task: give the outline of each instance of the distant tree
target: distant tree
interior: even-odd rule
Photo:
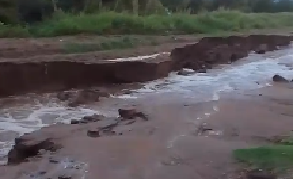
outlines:
[[[161,0],[163,6],[164,6],[170,11],[175,12],[180,5],[181,5],[182,1],[183,0]]]
[[[292,0],[279,0],[275,2],[275,6],[274,11],[277,12],[288,12],[293,11],[293,4]]]
[[[88,13],[95,13],[105,9],[119,12],[126,11],[143,15],[149,13],[165,13],[165,8],[172,12],[187,10],[191,13],[197,13],[203,10],[212,11],[218,10],[220,7],[224,7],[225,9],[238,10],[246,12],[293,12],[293,0],[0,0],[0,22],[7,24],[13,24],[21,22],[28,23],[34,23],[51,17],[54,12],[60,9],[64,12],[77,13],[83,12]]]
[[[275,7],[275,3],[274,0],[249,0],[251,1],[250,3],[252,11],[253,12],[258,12],[256,13],[263,12],[272,12],[276,11],[274,10],[276,6]]]
[[[189,4],[189,6],[188,6],[191,11],[191,13],[197,13],[202,10],[207,9],[207,3],[205,1],[207,0],[191,0]]]
[[[0,22],[6,24],[13,24],[19,22],[18,19],[17,5],[15,0],[0,0]]]
[[[17,0],[17,8],[20,20],[27,23],[33,23],[38,22],[50,17],[53,13],[54,12],[54,8],[51,0]]]

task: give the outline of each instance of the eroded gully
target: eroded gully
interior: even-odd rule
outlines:
[[[0,159],[4,165],[6,161],[6,156],[13,143],[15,137],[22,135],[52,124],[60,122],[65,123],[70,123],[71,119],[80,118],[87,115],[100,114],[107,116],[117,116],[117,109],[126,106],[132,105],[137,107],[141,107],[148,111],[156,110],[156,106],[162,106],[167,105],[175,108],[179,105],[198,105],[200,110],[187,113],[175,113],[179,120],[173,120],[167,128],[171,128],[157,137],[162,137],[165,147],[171,149],[181,137],[184,137],[194,129],[193,125],[198,123],[217,111],[217,101],[222,97],[244,97],[243,91],[262,87],[270,85],[271,78],[275,73],[291,79],[293,78],[293,48],[278,50],[280,51],[269,52],[264,55],[251,54],[242,60],[232,64],[219,65],[219,67],[205,73],[186,76],[182,76],[172,73],[166,78],[150,82],[144,83],[142,88],[130,91],[131,93],[118,96],[113,96],[109,99],[105,99],[97,104],[78,106],[80,107],[69,107],[55,99],[50,98],[50,94],[37,95],[35,94],[29,94],[19,97],[13,97],[6,99],[2,99],[3,106],[0,111]],[[211,106],[200,107],[203,103],[213,101]]]

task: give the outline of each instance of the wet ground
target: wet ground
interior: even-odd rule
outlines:
[[[71,119],[80,118],[87,115],[100,114],[108,116],[117,116],[117,109],[124,105],[128,105],[132,104],[136,105],[145,103],[149,105],[170,105],[183,104],[187,106],[201,104],[205,102],[214,101],[215,103],[211,108],[201,114],[196,114],[198,119],[202,116],[207,116],[211,113],[217,110],[216,102],[221,96],[238,97],[244,97],[243,92],[250,90],[268,86],[271,81],[271,77],[275,74],[279,74],[290,79],[293,78],[293,49],[284,49],[274,52],[269,52],[265,55],[260,55],[252,54],[246,58],[236,63],[221,65],[216,69],[211,70],[204,74],[197,74],[189,76],[183,76],[172,74],[165,78],[151,82],[145,83],[144,87],[132,91],[132,93],[113,97],[97,104],[75,107],[77,108],[68,107],[53,98],[51,98],[52,94],[43,94],[42,96],[33,94],[21,97],[14,97],[6,99],[2,99],[2,108],[0,112],[0,130],[1,134],[0,141],[0,158],[4,158],[13,143],[12,142],[15,137],[36,130],[54,123],[62,122],[69,123]],[[193,116],[192,119],[187,119],[191,122],[196,122]]]
[[[97,173],[105,179],[109,178],[175,178],[229,178],[227,171],[230,167],[227,157],[234,148],[249,146],[246,140],[247,133],[252,133],[256,136],[268,135],[280,130],[289,130],[291,125],[290,117],[284,118],[285,127],[278,123],[268,122],[266,129],[261,128],[263,121],[246,122],[232,124],[235,117],[241,121],[247,121],[243,114],[249,114],[245,117],[251,118],[258,116],[269,118],[269,116],[279,117],[274,113],[269,112],[273,104],[275,113],[290,113],[289,109],[267,102],[273,99],[272,94],[283,93],[286,97],[291,94],[289,86],[274,88],[264,88],[272,85],[272,75],[279,74],[289,79],[293,79],[293,49],[289,48],[261,55],[252,54],[246,58],[236,63],[221,65],[205,74],[197,74],[189,76],[180,76],[172,73],[166,78],[143,84],[142,88],[132,90],[132,93],[117,96],[113,96],[98,103],[76,107],[69,107],[53,98],[53,94],[45,94],[41,95],[31,94],[21,97],[13,97],[1,100],[0,121],[0,159],[4,165],[7,153],[12,146],[14,138],[18,136],[58,122],[67,123],[74,119],[89,115],[100,114],[107,116],[118,116],[117,109],[131,106],[141,110],[150,115],[151,121],[146,123],[138,123],[131,126],[118,128],[124,133],[122,137],[101,138],[97,144],[93,139],[83,136],[88,126],[54,129],[59,135],[58,131],[70,131],[71,137],[62,139],[66,147],[57,154],[49,154],[41,162],[33,159],[21,169],[17,167],[10,169],[16,173],[17,179],[38,179],[59,177],[62,173],[73,175],[78,179],[83,178],[95,179]],[[243,139],[230,142],[213,138],[208,138],[204,136],[222,136],[227,133],[230,137],[241,131]],[[215,124],[212,131],[203,134],[198,131],[198,126],[204,122]],[[214,177],[214,173],[222,170],[223,176]],[[259,102],[260,94],[264,94],[264,101]],[[8,169],[5,176],[11,176]],[[66,134],[60,133],[60,138]],[[203,136],[195,139],[194,136]],[[249,141],[255,142],[249,137]],[[51,157],[56,159],[47,160]],[[208,167],[210,172],[205,171]],[[213,161],[217,157],[217,162]]]

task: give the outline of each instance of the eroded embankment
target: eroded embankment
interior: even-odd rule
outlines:
[[[50,155],[54,157],[64,155],[81,156],[82,161],[88,162],[91,167],[88,171],[90,178],[96,177],[96,173],[108,175],[109,173],[129,175],[125,171],[133,170],[140,174],[145,172],[132,167],[139,163],[145,166],[150,163],[153,165],[159,158],[163,157],[162,153],[165,153],[165,141],[169,150],[172,146],[172,151],[175,141],[180,137],[185,135],[187,124],[182,120],[199,120],[198,113],[205,111],[198,106],[184,103],[180,103],[169,105],[151,105],[147,101],[144,107],[145,114],[150,114],[150,120],[134,119],[98,116],[96,115],[70,121],[74,125],[68,125],[58,124],[20,137],[15,139],[15,145],[8,155],[8,165],[21,164],[16,166],[9,166],[8,175],[10,170],[32,163],[31,160],[35,157],[41,157],[51,165],[59,167],[63,163],[65,159],[58,160],[44,157],[44,149],[52,152]],[[249,53],[252,49],[261,54],[268,50],[273,50],[278,48],[278,46],[287,46],[290,38],[281,36],[282,40],[272,40],[275,45],[270,47],[270,40],[271,36],[267,36],[267,41],[258,41],[254,44],[246,39],[251,37],[237,37],[235,41],[229,42],[229,39],[235,37],[221,38],[214,38],[204,39],[197,44],[191,45],[185,48],[175,49],[172,53],[172,60],[165,58],[161,60],[167,64],[162,70],[165,69],[165,73],[185,67],[196,69],[209,68],[208,64],[229,63],[238,60],[241,54]],[[202,154],[196,152],[197,156],[195,165],[201,166],[196,171],[202,171],[202,161],[213,161],[217,156],[205,156],[198,160]],[[184,148],[190,150],[192,154],[197,150],[200,143],[189,145],[195,138],[191,138],[179,151],[185,154]],[[215,144],[212,140],[213,146],[222,146],[226,159],[229,152],[234,146],[219,143]],[[50,169],[39,169],[36,173],[30,175],[37,176],[49,173]],[[155,59],[145,59],[138,61],[144,63],[155,63],[160,60]],[[198,44],[211,44],[205,51],[198,51],[202,47]],[[237,118],[229,109],[220,114],[232,114],[231,119]],[[128,70],[134,67],[128,62],[119,62],[127,65]],[[91,93],[98,93],[101,91],[83,91],[91,97]],[[60,93],[62,98],[70,97],[70,93]],[[119,159],[111,161],[108,159],[115,154]],[[218,111],[219,107],[215,106],[211,103],[213,110]],[[235,77],[235,73],[228,72],[226,75]],[[192,95],[199,95],[198,90],[194,90]],[[86,174],[81,166],[77,166],[77,169],[82,169],[81,173]],[[106,64],[119,63],[114,61],[107,61]],[[244,48],[237,51],[234,48],[242,46]],[[219,55],[227,55],[226,58],[219,58]],[[62,176],[61,173],[55,171],[55,175]],[[213,93],[217,95],[218,89],[212,89],[217,93]],[[102,61],[96,64],[105,65]],[[172,160],[170,165],[177,164]],[[252,38],[260,38],[264,36],[256,36]],[[79,75],[87,73],[83,70]],[[224,47],[219,52],[218,47]],[[149,75],[147,69],[144,75]],[[59,81],[61,87],[64,81]],[[195,148],[190,148],[185,146],[195,146]],[[209,172],[212,167],[206,167]],[[154,99],[159,102],[162,98]],[[123,171],[118,167],[124,166]],[[246,73],[250,73],[250,71],[242,70]],[[99,83],[91,83],[88,85],[94,85]],[[209,117],[210,113],[203,114]],[[222,166],[221,162],[215,165]],[[111,175],[107,178],[116,178]],[[210,145],[205,149],[210,150]],[[253,44],[255,48],[249,48]],[[81,85],[77,81],[75,85]],[[202,144],[206,144],[205,138]],[[73,76],[80,80],[78,76]],[[110,108],[115,108],[113,104]],[[197,65],[192,67],[190,64]],[[224,115],[223,119],[228,118]],[[143,159],[139,156],[145,156]],[[27,160],[31,161],[22,163]],[[130,168],[124,167],[129,165]],[[214,54],[218,54],[215,58]],[[184,130],[184,134],[180,133]],[[14,178],[10,176],[6,178]],[[78,177],[70,177],[73,179]],[[176,170],[176,173],[181,173]],[[167,163],[163,161],[164,165]],[[110,73],[116,73],[112,71]],[[151,106],[151,108],[145,108]]]
[[[162,55],[155,59],[151,58],[138,61],[100,61],[96,62],[64,61],[46,61],[24,62],[21,61],[15,62],[4,61],[6,62],[0,62],[0,96],[4,97],[5,96],[20,94],[21,93],[38,91],[40,92],[44,91],[65,90],[73,88],[86,87],[93,86],[105,83],[116,83],[139,82],[154,80],[163,76],[167,75],[170,70],[170,60]]]
[[[41,92],[45,91],[66,90],[72,88],[77,88],[93,86],[108,83],[117,83],[140,82],[148,81],[160,78],[166,76],[169,72],[183,68],[201,69],[202,68],[211,68],[216,64],[233,62],[243,57],[247,56],[250,51],[254,50],[258,53],[262,54],[268,51],[278,49],[279,46],[287,46],[293,38],[292,36],[266,35],[250,35],[252,36],[209,37],[203,38],[197,43],[185,46],[185,47],[172,50],[170,59],[166,54],[156,56],[155,58],[148,58],[130,61],[119,61],[94,59],[82,60],[75,60],[69,55],[64,55],[57,59],[52,57],[44,57],[40,59],[33,57],[20,60],[10,59],[1,59],[0,64],[0,96],[4,96],[15,95],[23,93],[36,91]]]
[[[190,68],[195,70],[203,68],[212,68],[214,64],[229,63],[239,60],[241,58],[246,57],[252,50],[259,54],[263,54],[267,51],[271,51],[279,49],[281,47],[288,46],[293,39],[293,36],[266,35],[251,35],[249,36],[240,36],[218,37],[209,37],[203,38],[197,43],[180,48],[174,49],[171,53],[173,64],[172,69]]]

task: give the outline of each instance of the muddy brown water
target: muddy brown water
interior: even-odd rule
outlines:
[[[292,63],[293,65],[293,49],[289,49],[282,50],[268,53],[264,55],[258,55],[252,54],[246,58],[236,63],[232,64],[220,65],[218,68],[211,70],[206,74],[197,74],[189,76],[181,76],[171,73],[168,77],[143,84],[143,87],[132,91],[132,93],[118,96],[113,96],[98,103],[89,105],[80,106],[75,108],[69,107],[53,98],[51,98],[52,94],[45,94],[41,95],[31,94],[19,97],[12,97],[8,99],[2,99],[2,107],[0,111],[0,158],[5,165],[7,153],[12,146],[14,138],[25,133],[31,132],[54,123],[60,122],[69,123],[71,119],[80,118],[87,115],[97,114],[96,113],[108,116],[117,116],[117,109],[129,106],[133,106],[149,112],[158,109],[163,110],[165,105],[167,109],[175,109],[169,114],[179,120],[168,121],[169,125],[165,126],[161,132],[157,136],[157,142],[164,141],[159,146],[164,146],[166,150],[171,150],[176,143],[184,143],[187,135],[194,129],[193,125],[198,123],[199,120],[209,117],[218,111],[217,101],[221,98],[227,97],[240,98],[245,98],[244,92],[248,90],[254,89],[270,85],[271,77],[275,74],[279,74],[292,80],[293,76]],[[166,159],[166,165],[175,165],[181,159]],[[175,110],[181,105],[186,107],[181,113]],[[156,121],[157,126],[162,125],[165,121]],[[67,166],[69,162],[65,158],[63,164]],[[194,106],[198,107],[196,111],[188,106]],[[220,135],[222,131],[218,131],[213,135]],[[161,116],[154,116],[158,120]],[[203,104],[213,101],[207,105]],[[108,145],[114,145],[113,142]],[[84,168],[82,172],[87,171]],[[157,106],[164,106],[160,108]]]

